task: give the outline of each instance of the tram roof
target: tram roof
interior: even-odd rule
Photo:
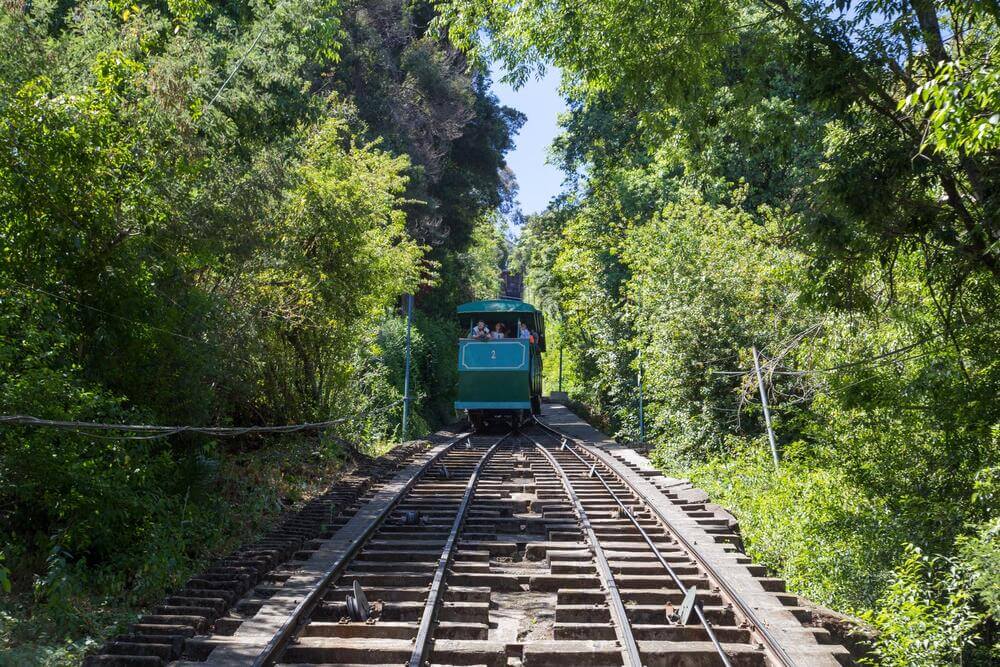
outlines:
[[[540,312],[532,305],[519,300],[507,299],[499,299],[497,300],[486,300],[469,302],[458,306],[457,311],[458,314],[494,313],[529,313],[536,314]]]

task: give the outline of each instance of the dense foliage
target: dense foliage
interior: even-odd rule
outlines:
[[[265,1],[5,2],[0,24],[0,413],[97,422],[214,425],[283,424],[363,414],[337,431],[358,442],[397,438],[402,390],[402,294],[418,292],[414,337],[416,428],[424,430],[451,417],[455,304],[496,289],[501,242],[495,218],[514,193],[503,159],[522,117],[499,104],[460,52],[427,31],[435,12],[429,3],[394,0],[281,0]],[[105,632],[103,605],[148,604],[204,557],[239,537],[219,529],[242,503],[249,517],[273,514],[273,499],[294,500],[269,452],[278,444],[262,440],[214,442],[192,436],[150,441],[124,440],[68,431],[5,427],[0,435],[0,587],[12,593],[0,610],[0,647],[32,638],[44,649]],[[280,446],[314,448],[304,459],[334,466],[341,453],[336,441],[324,437]],[[16,655],[19,663],[40,659],[29,646]],[[247,495],[259,466],[261,497]]]
[[[876,1],[576,0],[454,1],[442,9],[447,31],[473,54],[504,60],[517,80],[549,62],[560,67],[570,108],[555,148],[573,187],[526,226],[518,252],[531,290],[553,319],[547,383],[554,387],[557,349],[563,346],[564,387],[627,440],[639,438],[637,374],[643,372],[646,434],[662,467],[688,475],[739,516],[750,553],[815,600],[863,616],[881,632],[870,660],[891,665],[981,664],[996,658],[997,476],[1000,459],[1000,332],[995,314],[1000,303],[1000,151],[996,89],[1000,15],[995,2]],[[751,348],[760,349],[782,462],[778,470],[770,460]]]

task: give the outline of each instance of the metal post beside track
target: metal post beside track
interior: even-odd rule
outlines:
[[[638,415],[640,439],[640,443],[645,444],[644,396],[643,395],[643,342],[640,336],[637,354],[637,360],[638,364],[637,375],[638,403]],[[642,327],[642,285],[640,282],[638,304],[638,318],[639,326]]]
[[[410,407],[410,395],[409,391],[411,367],[411,334],[413,303],[413,294],[407,295],[407,318],[405,352],[404,391],[403,405],[402,428],[401,438],[404,443],[407,439],[408,435],[408,427]]]
[[[559,360],[558,389],[560,393],[563,391],[563,343],[560,337]],[[560,332],[560,336],[563,334]]]
[[[760,396],[762,401],[763,409],[770,447],[775,467],[779,468],[779,459],[776,444],[776,440],[772,425],[767,398],[767,393],[764,386],[759,360],[759,353],[755,345],[752,350],[756,375],[758,383]]]

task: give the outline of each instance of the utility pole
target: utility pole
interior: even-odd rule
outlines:
[[[638,395],[638,412],[640,439],[640,444],[645,444],[644,408],[643,385],[643,344],[642,335],[637,336],[638,344],[638,371],[637,375]],[[642,284],[640,281],[638,304],[638,315],[637,320],[641,333],[642,327]]]
[[[559,360],[558,377],[558,392],[563,393],[563,359],[564,341],[566,334],[566,319],[560,308],[556,312],[558,315]]]
[[[563,331],[560,331],[559,352],[559,363],[558,386],[558,391],[561,393],[563,389]]]
[[[638,353],[639,355],[639,366],[637,379],[638,389],[638,401],[639,399],[638,411],[640,438],[640,443],[645,444],[644,406],[643,397],[643,372],[642,351],[641,346]]]
[[[413,294],[407,295],[407,318],[406,335],[405,358],[404,387],[402,427],[402,441],[406,442],[408,435],[408,427],[410,407],[410,384],[411,362],[411,334],[413,303]]]
[[[754,361],[755,369],[760,395],[762,402],[768,436],[773,460],[776,470],[779,466],[779,459],[776,444],[776,440],[772,425],[767,398],[762,376],[759,359],[759,353],[755,345],[752,350]]]

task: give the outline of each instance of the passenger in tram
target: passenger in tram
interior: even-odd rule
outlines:
[[[471,338],[484,341],[491,338],[491,333],[489,328],[483,320],[479,320],[476,325],[472,330],[470,336]]]
[[[502,323],[498,322],[495,327],[492,337],[494,340],[498,340],[506,338],[506,329]]]
[[[526,325],[519,321],[518,322],[518,339],[526,339],[530,340],[532,338],[532,334]]]

